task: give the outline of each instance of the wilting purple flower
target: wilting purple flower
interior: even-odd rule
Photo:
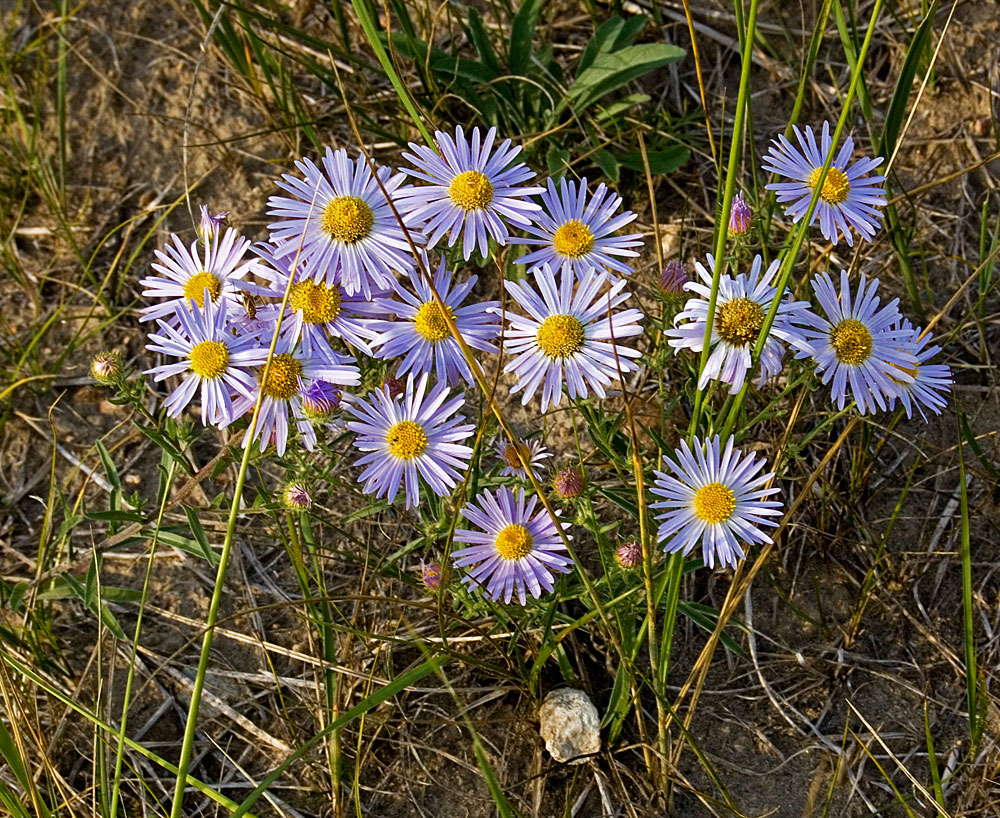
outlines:
[[[200,220],[198,228],[198,233],[200,237],[207,240],[212,238],[215,234],[226,226],[229,211],[225,211],[215,214],[210,214],[208,206],[200,205]]]
[[[292,481],[285,486],[282,493],[282,499],[284,507],[289,510],[296,511],[301,511],[308,510],[312,505],[312,499],[307,487],[302,481]]]
[[[388,392],[390,400],[394,400],[405,392],[405,384],[402,379],[392,376],[387,376],[383,381],[380,388]]]
[[[676,296],[684,293],[684,286],[689,280],[689,278],[684,264],[678,261],[668,261],[664,267],[660,275],[659,282],[659,287],[664,294],[670,296]]]
[[[635,541],[629,541],[618,547],[615,552],[615,559],[622,568],[627,569],[633,569],[642,563],[642,550],[640,544]]]
[[[420,564],[422,582],[428,589],[434,592],[438,591],[444,578],[441,564],[434,562],[428,563],[421,559]]]
[[[555,489],[559,496],[565,499],[578,497],[583,491],[585,484],[584,476],[580,471],[574,468],[567,468],[562,470],[555,476],[553,481]]]

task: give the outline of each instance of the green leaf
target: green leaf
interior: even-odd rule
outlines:
[[[557,179],[565,174],[568,169],[570,158],[569,150],[553,145],[547,150],[546,159],[549,175]]]
[[[210,548],[206,551],[200,542],[188,538],[174,531],[165,530],[161,529],[158,536],[159,541],[169,546],[185,552],[202,559],[206,559],[213,567],[217,567],[219,562],[219,555]],[[145,538],[152,538],[154,532],[146,531]]]
[[[185,506],[184,509],[188,522],[191,531],[194,536],[203,557],[214,567],[218,565],[219,557],[217,553],[212,549],[208,538],[204,529],[199,520],[195,509]]]
[[[470,7],[468,14],[468,23],[469,37],[483,64],[489,68],[498,77],[502,71],[498,56],[490,41],[489,34],[482,17],[477,9]]]
[[[620,167],[616,158],[608,151],[604,149],[599,149],[593,153],[591,157],[594,162],[604,173],[611,181],[618,183],[620,176]]]
[[[895,148],[906,112],[907,103],[914,79],[922,58],[929,43],[939,0],[933,0],[924,18],[913,37],[907,51],[886,116],[885,125],[879,150],[879,154],[887,159],[891,156]]]
[[[576,69],[578,75],[593,64],[599,53],[617,51],[633,44],[638,35],[646,25],[648,18],[642,15],[637,15],[626,20],[619,17],[613,17],[609,19],[598,28],[587,44]]]
[[[632,81],[685,56],[685,51],[679,47],[662,43],[629,46],[614,52],[600,52],[594,59],[593,63],[578,73],[566,96],[578,115],[602,97]]]
[[[511,28],[511,39],[508,57],[508,65],[512,74],[517,75],[525,74],[530,61],[532,43],[538,16],[543,4],[542,0],[524,0],[513,20]]]
[[[98,452],[104,468],[108,481],[113,488],[119,491],[121,490],[121,481],[117,470],[109,453],[103,443],[99,439],[95,441],[95,446]]]
[[[661,175],[671,173],[689,160],[690,152],[686,146],[676,145],[661,151],[647,151],[646,155],[651,173],[655,175]],[[645,170],[642,155],[639,151],[633,151],[616,157],[622,166],[644,174]]]

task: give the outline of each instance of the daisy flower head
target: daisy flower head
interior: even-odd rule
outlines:
[[[904,407],[908,419],[912,417],[914,407],[926,421],[927,417],[923,409],[925,406],[937,415],[948,403],[941,393],[947,393],[953,381],[951,370],[947,365],[927,363],[941,350],[939,346],[928,346],[933,338],[930,333],[920,338],[920,327],[914,330],[908,319],[902,318],[898,325],[898,329],[911,334],[903,347],[915,356],[916,363],[905,372],[914,378],[911,384],[896,380],[890,368],[889,375],[895,382],[899,392],[898,396]],[[894,408],[896,397],[891,397],[889,407]]]
[[[292,273],[293,257],[278,255],[278,249],[270,245],[258,245],[253,250],[264,262],[256,272],[269,283],[265,286],[246,284],[247,289],[253,294],[274,300],[257,310],[257,319],[268,322],[276,322],[280,309],[280,304],[288,288],[287,316],[282,325],[282,332],[301,339],[307,351],[316,350],[318,355],[329,357],[333,352],[327,336],[340,339],[368,355],[372,354],[369,342],[377,336],[368,326],[362,315],[375,313],[371,301],[360,293],[348,294],[344,285],[315,279],[300,265]],[[294,275],[294,282],[288,290],[289,281]]]
[[[143,296],[165,299],[161,302],[141,310],[140,321],[167,319],[176,326],[177,320],[174,315],[195,305],[200,308],[205,307],[204,294],[207,290],[212,303],[223,299],[232,308],[238,308],[243,278],[258,267],[257,260],[244,258],[251,242],[228,227],[224,232],[216,231],[204,239],[196,240],[187,248],[177,235],[173,234],[164,251],[154,251],[159,263],[152,263],[153,269],[162,275],[146,277],[140,281]]]
[[[255,428],[248,426],[242,442],[244,449],[258,441],[262,454],[273,442],[279,457],[283,455],[287,447],[290,422],[291,418],[306,449],[312,451],[316,443],[315,429],[303,407],[303,398],[313,381],[322,380],[329,384],[356,385],[360,382],[360,371],[347,356],[324,357],[306,350],[288,335],[278,337],[269,368],[266,362],[268,349],[264,346],[264,364],[257,368],[253,394],[239,396],[234,402],[234,419],[252,410],[262,392],[261,405]]]
[[[532,270],[537,290],[527,282],[504,281],[507,290],[529,316],[508,315],[511,324],[504,341],[505,348],[516,357],[505,366],[505,372],[516,373],[518,381],[512,392],[524,390],[523,405],[542,387],[541,412],[560,403],[564,379],[571,398],[586,397],[591,389],[600,397],[606,397],[605,387],[618,378],[619,367],[622,373],[638,369],[635,359],[642,353],[614,342],[642,333],[640,310],[631,308],[613,313],[613,309],[629,298],[624,278],[611,282],[608,271],[587,270],[580,276],[564,269],[558,288],[555,274],[548,264]]]
[[[400,488],[404,484],[407,509],[419,504],[421,477],[438,497],[447,496],[455,486],[472,455],[472,449],[462,444],[476,428],[471,424],[463,424],[464,416],[454,414],[465,404],[462,396],[450,397],[447,385],[441,382],[428,391],[426,373],[415,380],[412,373],[408,376],[404,395],[394,400],[387,389],[374,390],[370,400],[356,398],[345,408],[357,419],[346,423],[347,428],[357,434],[353,444],[364,453],[355,464],[366,467],[359,479],[364,493],[393,502]]]
[[[202,424],[227,424],[235,418],[232,395],[237,394],[249,399],[254,393],[256,385],[252,369],[266,361],[268,352],[257,337],[246,335],[238,337],[233,335],[227,317],[227,304],[223,299],[214,304],[206,286],[202,300],[203,310],[196,303],[175,313],[180,326],[175,327],[163,320],[158,320],[159,334],[151,333],[146,348],[179,360],[146,370],[158,382],[174,375],[183,375],[182,383],[167,397],[164,405],[170,417],[178,417],[200,389]]]
[[[351,160],[345,150],[333,150],[327,146],[321,169],[307,158],[294,163],[304,178],[285,173],[276,184],[293,197],[273,196],[268,199],[269,214],[280,219],[269,226],[278,257],[295,256],[311,271],[317,282],[340,283],[348,295],[362,293],[367,299],[373,290],[387,290],[391,285],[394,271],[410,271],[414,264],[406,236],[380,186],[395,200],[405,176],[392,173],[389,167],[378,167],[374,176],[364,155]],[[418,233],[410,233],[415,242],[421,240]]]
[[[842,270],[839,295],[828,273],[822,273],[813,278],[812,285],[825,317],[816,316],[814,328],[803,330],[824,385],[829,383],[839,411],[851,396],[862,415],[885,409],[915,380],[912,371],[917,364],[916,356],[906,348],[912,340],[912,330],[899,327],[901,316],[897,308],[898,298],[880,308],[877,293],[879,282],[877,278],[868,283],[862,274],[856,294],[853,298],[847,272]],[[798,358],[808,354],[800,350]]]
[[[484,258],[488,256],[488,237],[492,237],[500,246],[506,244],[509,238],[508,222],[519,228],[527,227],[540,207],[527,197],[542,192],[543,188],[522,185],[536,175],[523,163],[512,164],[522,149],[506,139],[494,149],[497,128],[490,128],[483,139],[478,128],[473,128],[469,140],[459,125],[453,136],[439,130],[434,137],[440,153],[427,146],[410,143],[411,153],[402,154],[415,168],[406,170],[407,175],[427,183],[400,189],[398,195],[402,210],[416,223],[423,225],[428,247],[434,247],[447,233],[449,248],[461,237],[465,260],[469,259],[476,247]]]
[[[537,437],[524,441],[511,442],[506,437],[502,436],[495,441],[494,450],[497,458],[504,465],[501,472],[502,476],[512,476],[525,481],[529,477],[525,465],[526,463],[535,474],[542,467],[542,461],[552,456],[551,452],[547,451]]]
[[[773,473],[759,474],[766,462],[752,452],[746,456],[734,448],[734,440],[731,436],[722,449],[719,436],[703,443],[696,437],[692,448],[682,439],[681,448],[675,450],[675,460],[665,455],[663,459],[671,474],[657,471],[653,493],[666,499],[651,505],[652,509],[666,509],[657,519],[662,521],[657,536],[667,553],[681,552],[687,556],[700,542],[704,561],[709,568],[728,566],[735,568],[738,560],[745,557],[744,544],[772,542],[759,526],[776,526],[777,522],[770,518],[781,515],[782,502],[767,499],[780,491],[778,487],[764,487],[774,477]]]
[[[587,178],[578,183],[564,179],[560,181],[558,190],[553,179],[547,179],[547,190],[540,194],[544,211],[523,228],[530,238],[511,239],[511,243],[540,246],[517,260],[518,264],[533,266],[544,264],[581,273],[589,269],[607,269],[627,275],[633,270],[621,259],[640,256],[634,248],[642,246],[641,234],[613,235],[636,219],[636,214],[628,210],[616,215],[623,200],[601,182],[588,199]]]
[[[535,514],[538,496],[525,497],[524,489],[501,487],[496,493],[486,490],[461,510],[461,514],[471,523],[484,531],[456,529],[455,542],[466,543],[470,546],[453,552],[454,564],[459,567],[474,566],[462,579],[471,588],[483,587],[487,598],[509,604],[515,593],[521,605],[526,604],[526,592],[537,598],[545,591],[550,592],[554,590],[553,573],[569,573],[571,562],[554,523],[543,506]],[[563,529],[568,529],[571,523],[559,521]]]
[[[375,335],[376,356],[380,358],[403,357],[395,374],[399,376],[411,371],[415,374],[434,372],[437,378],[453,386],[463,379],[472,386],[475,382],[469,364],[445,319],[445,313],[451,318],[469,347],[483,352],[497,353],[493,340],[499,335],[500,326],[495,317],[500,307],[499,302],[489,301],[472,303],[462,306],[478,280],[476,275],[455,283],[443,258],[434,276],[433,286],[445,304],[444,311],[434,298],[431,287],[418,269],[409,273],[412,291],[399,284],[395,285],[396,299],[380,298],[375,301],[379,315],[394,315],[396,320],[373,320],[369,324]]]
[[[711,379],[716,379],[729,384],[732,395],[740,392],[752,363],[752,353],[776,294],[773,280],[780,266],[780,260],[776,259],[762,273],[762,257],[756,254],[748,273],[720,275],[710,346],[712,350],[698,383],[698,390],[704,390]],[[697,262],[695,266],[698,278],[685,285],[685,289],[697,295],[689,300],[675,318],[675,326],[667,330],[668,344],[678,353],[682,348],[701,353],[704,343],[715,263],[714,257],[709,253],[706,266]],[[758,388],[769,378],[781,372],[786,342],[801,350],[806,347],[802,325],[811,325],[814,321],[807,302],[785,299],[781,301],[761,354]]]
[[[871,241],[881,220],[880,208],[886,204],[886,194],[883,184],[885,176],[865,176],[883,162],[883,157],[863,158],[849,165],[854,146],[853,139],[849,136],[834,158],[824,181],[813,216],[814,221],[818,218],[822,236],[836,244],[841,233],[849,246],[853,246],[852,227],[865,239]],[[800,129],[793,125],[799,148],[782,134],[775,138],[765,157],[763,168],[791,181],[768,184],[765,189],[776,191],[778,202],[787,205],[786,212],[796,224],[804,217],[827,157],[832,149],[829,122],[824,122],[819,143],[811,127]]]

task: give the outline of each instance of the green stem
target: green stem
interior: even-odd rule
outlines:
[[[699,379],[706,366],[710,353],[711,339],[720,281],[724,266],[723,257],[728,231],[728,220],[735,189],[737,170],[744,120],[748,105],[750,68],[752,64],[752,45],[756,28],[757,0],[751,0],[742,58],[742,67],[723,196],[719,219],[716,224],[714,250],[714,267],[705,332],[699,365]],[[695,393],[694,406],[687,436],[691,439],[697,431],[703,404],[703,391],[699,388]]]
[[[787,288],[794,264],[804,242],[822,191],[829,170],[831,166],[859,84],[866,55],[873,36],[883,0],[875,0],[867,32],[856,62],[847,96],[831,141],[831,146],[813,190],[808,209],[799,224],[791,246],[782,259],[777,288],[753,351],[752,360],[756,364],[774,321],[784,293]],[[724,440],[731,434],[751,382],[748,377],[732,404],[721,431],[721,436]]]

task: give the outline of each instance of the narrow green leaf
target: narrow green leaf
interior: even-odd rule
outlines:
[[[212,549],[207,535],[199,519],[195,509],[185,506],[184,509],[190,529],[196,541],[204,559],[214,566],[218,564],[218,554]]]
[[[106,448],[99,438],[95,442],[95,446],[98,452],[104,468],[108,481],[113,488],[120,492],[121,490],[121,481],[117,470]]]
[[[685,56],[686,52],[679,47],[662,43],[651,43],[631,46],[611,53],[601,52],[596,56],[592,64],[578,74],[568,92],[567,98],[577,113],[581,113],[602,97],[632,81]]]
[[[618,183],[620,176],[620,166],[618,160],[608,151],[604,149],[599,149],[593,153],[591,157],[594,162],[611,181]]]
[[[513,20],[511,28],[511,39],[508,57],[508,65],[512,74],[517,75],[524,75],[529,65],[534,35],[538,16],[543,5],[543,0],[524,0]]]
[[[576,70],[577,75],[592,65],[597,56],[602,52],[611,52],[619,50],[633,44],[638,35],[646,25],[648,18],[642,15],[637,15],[626,20],[616,16],[609,19],[602,24],[587,43]]]
[[[468,23],[469,37],[482,62],[486,66],[497,76],[501,74],[502,70],[498,56],[490,40],[489,33],[486,27],[481,14],[477,9],[470,7],[468,14]]]
[[[672,172],[687,162],[690,157],[690,151],[687,147],[680,145],[674,145],[662,151],[647,151],[647,157],[649,164],[650,172],[655,175],[664,175]],[[645,169],[641,153],[636,150],[617,157],[621,165],[637,172],[644,173]]]

